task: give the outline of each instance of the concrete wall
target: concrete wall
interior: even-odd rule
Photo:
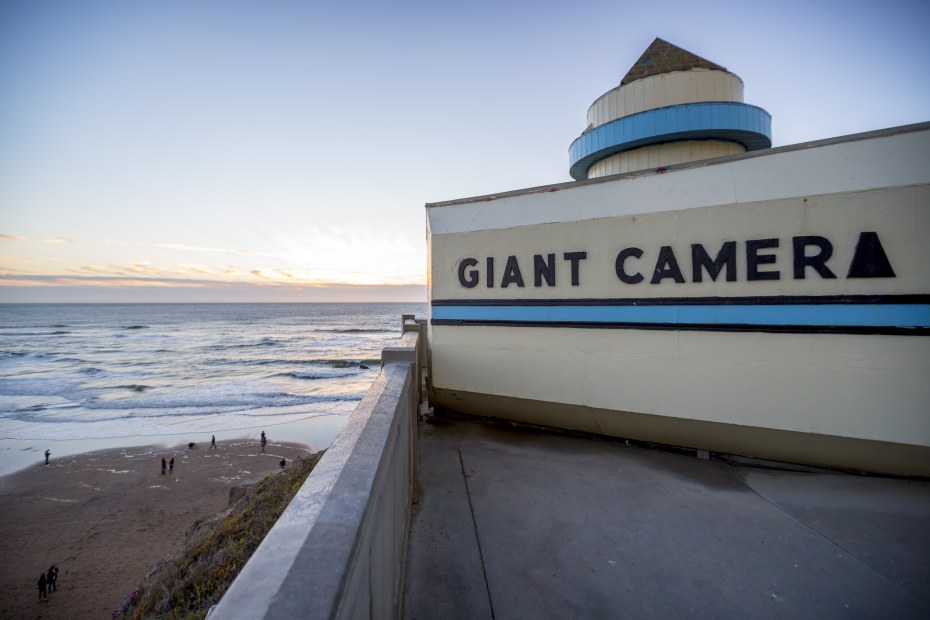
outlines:
[[[930,475],[930,304],[930,207],[930,125],[729,157],[711,164],[691,164],[664,174],[638,174],[433,206],[428,208],[433,399],[437,405],[465,412],[751,456],[892,473]],[[852,267],[865,233],[880,239],[894,274],[859,278]],[[694,276],[692,250],[698,244],[715,257],[729,243],[733,249],[732,277]],[[797,240],[829,240],[828,274],[805,266],[797,275]],[[765,266],[749,267],[752,241],[767,240]],[[535,264],[553,257],[552,283],[537,277]],[[632,247],[640,251],[621,261],[630,282],[618,277],[617,257]],[[681,276],[672,278],[664,257],[676,256]],[[575,283],[567,256],[581,251]],[[520,268],[523,283],[516,282],[507,265]],[[806,246],[801,261],[816,252]]]
[[[383,369],[336,439],[213,612],[210,619],[385,618],[396,616],[399,610],[409,518],[416,487],[416,461],[415,428],[418,400],[418,325],[382,352]]]

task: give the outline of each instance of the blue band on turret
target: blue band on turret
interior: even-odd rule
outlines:
[[[642,112],[608,122],[587,132],[575,140],[569,148],[571,177],[577,180],[584,180],[591,165],[609,156],[644,146],[682,140],[704,140],[708,139],[737,142],[750,151],[771,147],[771,116],[761,108],[738,102],[711,102],[676,105]]]

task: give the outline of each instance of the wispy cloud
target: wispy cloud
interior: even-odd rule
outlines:
[[[47,238],[43,238],[42,241],[49,244],[64,244],[73,242],[73,238],[63,237],[51,237]]]
[[[110,276],[22,275],[0,274],[0,286],[13,287],[165,287],[192,288],[225,288],[243,286],[251,286],[258,290],[292,289],[297,290],[319,288],[347,289],[386,288],[415,288],[419,285],[367,285],[316,283],[305,282],[297,286],[282,286],[277,282],[270,281],[257,283],[233,282],[205,279],[188,279],[164,277],[128,277]]]
[[[214,275],[214,271],[207,267],[202,265],[187,264],[183,264],[177,269],[178,273],[185,274]]]
[[[111,271],[110,269],[101,265],[92,264],[88,265],[85,265],[80,268],[82,270],[94,272],[99,273],[107,273]]]
[[[426,296],[425,286],[394,286],[388,285],[366,286],[344,285],[302,286],[282,286],[259,282],[230,282],[211,280],[83,276],[20,276],[0,274],[0,300],[20,302],[97,302],[136,303],[145,301],[162,302],[318,302],[322,301],[341,302],[393,301],[422,302]]]
[[[181,272],[154,266],[148,261],[132,261],[127,264],[121,265],[109,265],[89,264],[81,266],[77,273],[90,272],[96,274],[114,276],[128,276],[126,275],[142,276],[169,277],[176,274],[180,275]]]
[[[196,288],[206,286],[209,282],[194,280],[185,280],[170,278],[142,278],[120,277],[74,276],[6,276],[0,275],[0,285],[5,286],[38,287],[62,286],[71,287],[77,286],[86,287],[163,287]]]
[[[18,241],[21,240],[25,240],[26,238],[22,236],[10,234],[0,233],[0,240],[14,240]]]
[[[239,250],[228,248],[218,248],[191,246],[182,244],[168,243],[157,243],[155,247],[186,251],[207,253],[226,254],[247,257],[280,258],[278,254]]]
[[[97,242],[98,244],[103,245],[109,246],[128,247],[142,247],[148,244],[141,242],[134,242],[112,239],[105,239],[105,240]]]

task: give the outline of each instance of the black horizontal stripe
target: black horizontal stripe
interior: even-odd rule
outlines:
[[[626,329],[672,331],[754,332],[778,333],[814,334],[896,335],[925,336],[930,335],[930,329],[919,327],[852,326],[759,325],[743,324],[699,324],[677,323],[626,323],[604,322],[568,322],[484,320],[432,319],[431,324],[435,326],[481,326],[571,328],[594,329]]]
[[[838,304],[930,304],[930,294],[904,294],[902,295],[834,295],[812,296],[751,296],[729,297],[674,297],[652,298],[580,298],[558,299],[439,299],[430,301],[432,306],[642,306],[691,305],[813,305]]]

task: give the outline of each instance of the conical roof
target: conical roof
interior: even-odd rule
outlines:
[[[630,69],[620,82],[621,86],[646,77],[677,71],[687,71],[693,69],[705,69],[727,71],[724,67],[711,62],[658,38],[656,38],[643,53],[637,61]]]

